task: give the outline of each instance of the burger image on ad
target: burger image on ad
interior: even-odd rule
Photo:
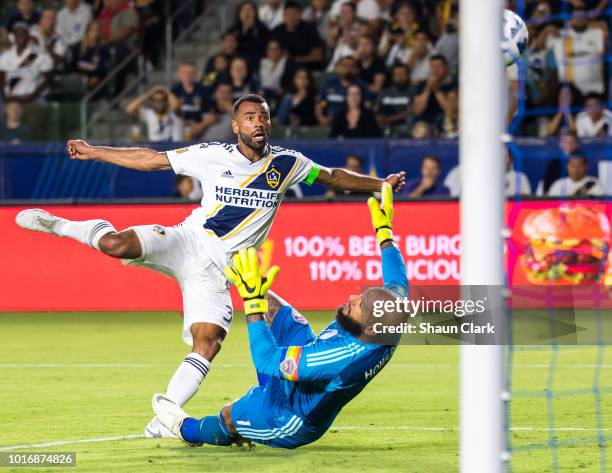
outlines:
[[[581,285],[598,283],[604,276],[607,264],[610,232],[608,219],[604,214],[584,206],[562,206],[557,208],[534,211],[528,215],[523,224],[524,235],[529,241],[521,258],[521,264],[529,281],[535,284]]]

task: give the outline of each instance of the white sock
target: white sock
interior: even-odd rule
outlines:
[[[97,219],[95,220],[80,221],[60,220],[55,224],[54,231],[58,236],[72,238],[82,243],[99,250],[98,244],[101,237],[109,233],[117,231],[112,224],[104,220]]]
[[[203,380],[206,376],[210,368],[211,363],[199,354],[193,352],[188,354],[179,366],[170,381],[166,391],[166,396],[182,407],[196,394]]]

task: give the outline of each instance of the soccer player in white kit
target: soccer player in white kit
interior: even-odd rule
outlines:
[[[53,215],[41,209],[26,209],[17,215],[16,222],[24,228],[74,239],[113,257],[124,259],[127,263],[156,270],[175,278],[182,289],[184,317],[182,339],[193,348],[179,366],[168,384],[166,395],[181,407],[194,396],[206,375],[230,327],[233,312],[228,283],[222,271],[233,255],[243,248],[260,246],[265,239],[287,188],[301,182],[308,184],[316,182],[338,189],[367,192],[379,191],[384,180],[340,169],[318,166],[299,152],[268,145],[271,127],[269,107],[262,97],[250,93],[238,99],[234,106],[232,129],[237,136],[238,144],[204,143],[166,152],[159,152],[145,148],[120,148],[91,146],[81,140],[68,140],[67,149],[71,159],[94,160],[139,170],[169,170],[199,179],[204,193],[201,206],[181,223],[171,227],[156,225],[135,226],[119,232],[106,220],[70,221]],[[158,437],[171,435],[154,417],[145,429],[145,436]],[[385,178],[398,193],[404,186],[404,172]]]

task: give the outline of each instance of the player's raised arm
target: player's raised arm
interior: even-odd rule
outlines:
[[[395,192],[401,192],[405,184],[405,172],[403,171],[396,174],[390,174],[386,179],[382,179],[361,174],[340,168],[328,168],[319,166],[319,171],[317,176],[315,182],[337,189],[358,192],[379,192],[383,183],[385,182],[389,183]]]
[[[368,205],[372,219],[372,224],[376,232],[377,240],[381,248],[382,256],[382,264],[384,287],[399,293],[404,296],[407,296],[408,290],[408,282],[405,265],[400,252],[395,244],[392,232],[393,216],[393,200],[391,187],[388,183],[384,183],[382,188],[380,204],[375,198],[371,197],[368,201]]]
[[[152,149],[137,147],[116,147],[94,146],[90,145],[82,140],[69,140],[67,143],[67,151],[71,159],[88,160],[92,160],[114,164],[126,168],[144,171],[150,171],[167,170],[171,169],[170,161],[164,152],[158,152]]]
[[[244,301],[244,308],[247,319],[251,356],[257,372],[271,377],[295,381],[308,381],[332,379],[344,366],[330,362],[321,367],[317,364],[315,369],[307,363],[308,355],[316,356],[318,352],[338,348],[337,344],[342,342],[338,340],[327,340],[319,345],[295,346],[287,347],[278,345],[271,331],[267,325],[263,315],[268,309],[268,302],[264,297],[271,285],[279,270],[277,266],[272,267],[264,277],[260,275],[257,253],[254,248],[242,249],[233,259],[233,267],[227,266],[224,271],[229,280],[236,285],[240,295]]]

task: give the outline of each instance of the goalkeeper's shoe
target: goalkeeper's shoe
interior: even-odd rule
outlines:
[[[181,432],[181,428],[184,420],[189,417],[176,403],[162,394],[154,394],[152,400],[152,407],[161,424],[169,430],[173,434],[189,446],[201,446],[201,443],[195,443],[186,441],[183,437]]]
[[[145,428],[144,433],[145,438],[176,438],[176,436],[160,422],[155,415],[149,423]]]
[[[16,223],[21,227],[28,230],[41,232],[51,234],[55,234],[54,230],[58,222],[65,221],[65,219],[55,216],[44,210],[40,209],[27,209],[18,213],[15,219]]]

